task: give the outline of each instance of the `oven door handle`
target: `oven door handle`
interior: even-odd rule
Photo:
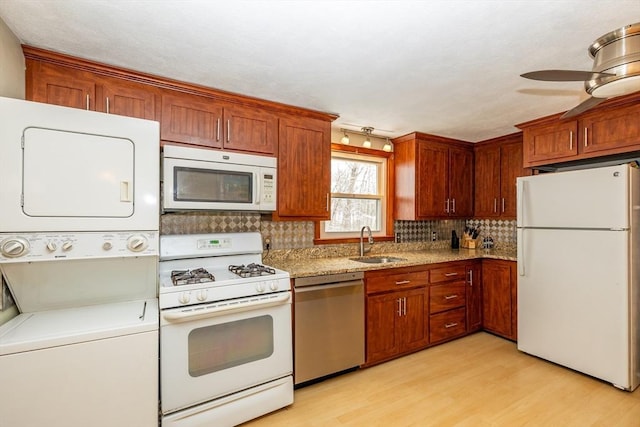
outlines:
[[[235,313],[244,312],[261,308],[265,308],[285,304],[290,302],[291,296],[290,292],[275,295],[267,299],[249,300],[242,302],[233,301],[223,304],[217,304],[211,307],[196,308],[190,309],[182,309],[178,311],[168,311],[162,313],[163,319],[173,323],[189,321],[197,319],[216,317]]]

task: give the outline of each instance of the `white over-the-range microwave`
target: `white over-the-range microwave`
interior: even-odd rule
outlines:
[[[162,206],[165,211],[196,210],[243,211],[276,211],[277,171],[277,159],[272,157],[253,155],[209,149],[169,145],[165,145],[162,153],[163,183],[163,191]]]

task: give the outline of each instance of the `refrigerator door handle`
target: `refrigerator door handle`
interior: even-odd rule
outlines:
[[[516,184],[517,186],[517,213],[516,211],[517,217],[517,226],[524,226],[523,219],[524,205],[525,185],[525,181],[521,179],[518,179]]]
[[[525,276],[525,269],[524,262],[525,258],[524,249],[524,230],[521,228],[517,228],[517,263],[519,276]]]

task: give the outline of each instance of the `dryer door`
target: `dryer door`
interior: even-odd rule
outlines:
[[[34,127],[30,127],[24,130],[23,157],[23,213],[29,217],[122,218],[131,216],[134,211],[133,197],[134,181],[134,143],[130,139]]]

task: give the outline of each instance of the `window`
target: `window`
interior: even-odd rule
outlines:
[[[320,239],[344,239],[358,237],[361,229],[365,225],[369,226],[375,236],[387,236],[387,174],[388,160],[386,155],[366,154],[333,150],[331,164],[331,220],[322,222],[320,226]]]

